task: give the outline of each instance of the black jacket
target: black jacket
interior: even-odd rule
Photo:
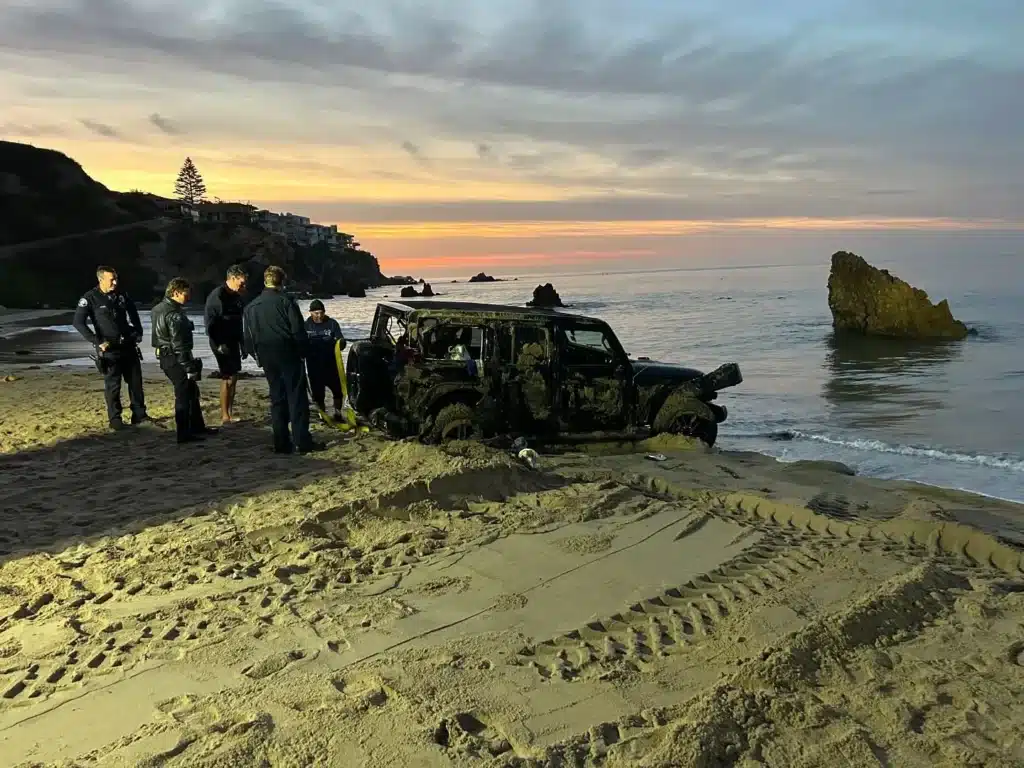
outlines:
[[[97,345],[105,342],[111,344],[111,351],[116,352],[119,348],[133,346],[143,340],[143,330],[138,311],[134,303],[126,294],[115,291],[105,295],[96,286],[81,297],[78,303],[73,320],[74,327],[90,344]]]
[[[245,304],[241,295],[223,284],[213,290],[206,300],[204,316],[206,331],[211,347],[215,349],[223,344],[232,347],[243,345],[243,312]]]
[[[249,303],[244,310],[244,327],[245,349],[261,365],[287,364],[301,361],[306,356],[308,340],[302,315],[296,301],[279,289],[264,288],[263,292]]]
[[[188,318],[182,305],[165,296],[151,311],[152,328],[151,341],[161,360],[171,354],[179,363],[186,364],[193,362],[193,337],[194,323]]]

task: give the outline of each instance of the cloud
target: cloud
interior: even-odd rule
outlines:
[[[80,119],[79,122],[90,131],[105,138],[118,139],[123,139],[122,134],[116,129],[103,123],[88,119]]]
[[[165,134],[172,136],[182,135],[183,131],[168,119],[163,117],[158,113],[152,113],[148,119],[149,123]]]
[[[51,124],[5,123],[0,123],[0,135],[6,140],[25,138],[31,139],[64,136],[67,132],[62,126]]]
[[[535,2],[500,7],[480,0],[410,5],[386,0],[357,11],[353,2],[182,2],[172,7],[127,0],[39,0],[0,9],[0,65],[0,72],[31,72],[33,81],[0,75],[33,90],[57,69],[82,73],[61,83],[70,92],[99,103],[123,103],[169,134],[155,119],[169,110],[208,142],[351,147],[352,158],[374,153],[375,173],[392,172],[380,164],[410,156],[451,192],[448,208],[410,202],[380,209],[412,218],[420,215],[634,217],[661,216],[875,215],[1021,217],[1013,191],[1024,173],[1024,146],[1017,137],[1024,118],[1024,53],[1008,31],[1024,23],[1024,5],[1003,0],[976,0],[967,11],[883,0],[783,0],[769,8],[752,0],[673,6],[652,0],[635,0],[628,13],[612,0]],[[517,184],[537,191],[533,203],[463,202],[457,198],[465,180]],[[40,111],[61,100],[36,95]]]

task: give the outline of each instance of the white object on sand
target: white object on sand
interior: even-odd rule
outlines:
[[[536,451],[530,448],[524,448],[518,452],[517,457],[531,468],[536,469],[539,462],[539,456]]]

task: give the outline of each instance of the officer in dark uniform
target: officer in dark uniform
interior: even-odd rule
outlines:
[[[244,331],[246,350],[263,370],[268,381],[271,406],[271,416],[275,453],[290,453],[294,450],[303,453],[321,450],[326,446],[314,442],[309,430],[309,405],[304,358],[307,353],[308,339],[301,311],[295,301],[284,293],[285,270],[271,265],[264,272],[264,291],[246,306],[244,313]]]
[[[178,443],[189,443],[202,439],[205,435],[215,433],[216,429],[206,427],[202,414],[198,384],[201,377],[202,361],[193,356],[193,338],[194,324],[187,316],[183,306],[190,298],[191,288],[189,283],[181,278],[174,278],[168,283],[164,297],[151,311],[152,333],[152,345],[155,350],[162,370],[172,384],[174,393],[176,434]]]
[[[346,340],[338,322],[326,314],[325,305],[318,299],[314,299],[309,306],[310,317],[304,323],[309,342],[309,349],[306,360],[311,393],[319,410],[326,411],[326,390],[331,390],[336,420],[340,418],[343,404],[343,397],[335,350],[338,342],[343,350],[346,345]]]
[[[228,269],[225,282],[214,289],[207,297],[204,316],[207,336],[221,375],[221,421],[226,424],[234,421],[233,410],[238,375],[241,370],[243,355],[243,325],[244,293],[248,276],[242,267],[235,265]]]
[[[78,303],[73,322],[75,328],[97,351],[96,358],[97,366],[104,376],[104,394],[110,428],[117,430],[124,428],[120,395],[122,379],[127,383],[130,401],[132,426],[149,421],[144,399],[141,354],[138,346],[143,337],[143,329],[136,306],[128,296],[117,290],[118,278],[116,270],[107,266],[99,266],[96,271],[98,285],[83,296]]]

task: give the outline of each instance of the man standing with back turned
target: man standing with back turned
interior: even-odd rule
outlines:
[[[128,296],[118,290],[118,274],[112,267],[100,266],[96,269],[98,285],[89,291],[79,300],[73,320],[74,327],[97,351],[97,365],[104,377],[104,395],[110,429],[119,430],[125,427],[122,415],[123,409],[120,396],[122,379],[127,383],[132,414],[131,425],[137,425],[149,421],[144,399],[141,355],[138,346],[143,337],[143,329],[136,306]]]
[[[244,333],[246,350],[263,370],[268,381],[271,404],[271,416],[275,453],[290,453],[295,450],[301,453],[323,450],[324,446],[314,442],[309,430],[309,404],[304,363],[308,342],[303,316],[296,302],[284,292],[285,272],[278,266],[269,266],[264,273],[264,290],[244,309]],[[287,432],[290,422],[292,435]]]
[[[235,265],[228,269],[225,283],[214,289],[207,297],[204,316],[207,336],[221,375],[221,413],[222,423],[227,424],[235,420],[233,416],[233,405],[238,377],[243,357],[243,296],[248,276],[242,267]]]

